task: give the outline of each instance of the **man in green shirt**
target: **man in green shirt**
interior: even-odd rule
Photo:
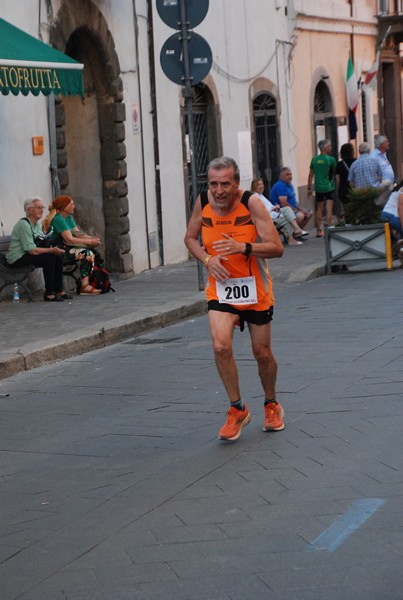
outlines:
[[[336,167],[336,159],[331,155],[332,147],[330,140],[325,139],[318,142],[320,154],[312,158],[310,165],[308,180],[308,197],[312,198],[312,184],[314,180],[315,190],[317,237],[322,237],[323,233],[321,226],[324,203],[326,203],[326,224],[330,227],[332,223],[333,205],[333,196],[335,188],[334,176]]]

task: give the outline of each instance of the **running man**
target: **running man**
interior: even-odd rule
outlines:
[[[271,349],[271,324],[274,301],[271,280],[265,259],[279,257],[283,254],[283,246],[272,221],[258,195],[241,189],[239,169],[233,158],[223,157],[212,160],[208,167],[208,191],[201,193],[196,202],[185,236],[185,243],[190,252],[203,263],[209,275],[206,290],[209,323],[217,369],[226,391],[230,404],[226,421],[218,433],[219,439],[233,441],[239,438],[242,428],[250,422],[251,415],[246,404],[241,398],[237,368],[233,354],[233,333],[235,326],[239,325],[242,332],[245,321],[248,325],[253,352],[264,393],[264,431],[279,431],[284,429],[283,409],[276,399],[275,389],[277,364]],[[202,246],[198,241],[201,232]]]

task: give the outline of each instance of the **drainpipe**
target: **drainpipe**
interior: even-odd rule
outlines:
[[[50,167],[53,198],[59,195],[61,191],[60,183],[58,175],[57,156],[56,122],[55,109],[55,99],[52,93],[47,98],[48,122],[49,143],[50,153]]]
[[[354,65],[354,25],[352,25],[352,32],[350,35],[350,46],[351,58]],[[348,0],[348,4],[350,5],[350,17],[352,18],[354,13],[353,6],[353,0]]]
[[[61,190],[58,176],[57,157],[56,121],[55,110],[55,98],[53,94],[49,94],[46,98],[47,105],[48,129],[50,163],[49,167],[51,175],[52,194],[53,198],[60,194]],[[52,25],[53,21],[53,12],[51,0],[47,0],[47,23],[49,30]],[[41,19],[41,0],[39,0],[38,21],[38,37],[43,41],[41,29],[42,22]]]
[[[139,45],[138,41],[139,35],[138,23],[136,5],[136,0],[132,0],[133,12],[134,36],[136,56],[136,69],[138,76],[138,84],[139,96],[138,100],[139,106],[139,112],[141,128],[141,143],[142,167],[144,194],[144,203],[145,221],[148,258],[148,268],[151,269],[150,245],[149,234],[147,199],[147,185],[145,167],[144,131],[143,124],[142,99],[141,79],[139,55]]]
[[[147,1],[148,11],[148,41],[149,63],[150,92],[151,96],[151,105],[153,129],[155,176],[156,202],[157,216],[158,241],[160,252],[160,256],[161,264],[164,265],[163,231],[161,190],[160,173],[159,141],[157,112],[156,89],[155,64],[155,58],[153,36],[153,19],[152,2]]]

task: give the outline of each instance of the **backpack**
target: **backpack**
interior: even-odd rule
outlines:
[[[111,285],[108,271],[104,267],[95,265],[89,276],[89,284],[96,289],[100,289],[102,294],[107,293],[111,291],[115,292]]]

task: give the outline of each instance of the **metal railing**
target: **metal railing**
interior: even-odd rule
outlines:
[[[378,0],[377,7],[377,16],[394,16],[403,15],[403,0]]]

